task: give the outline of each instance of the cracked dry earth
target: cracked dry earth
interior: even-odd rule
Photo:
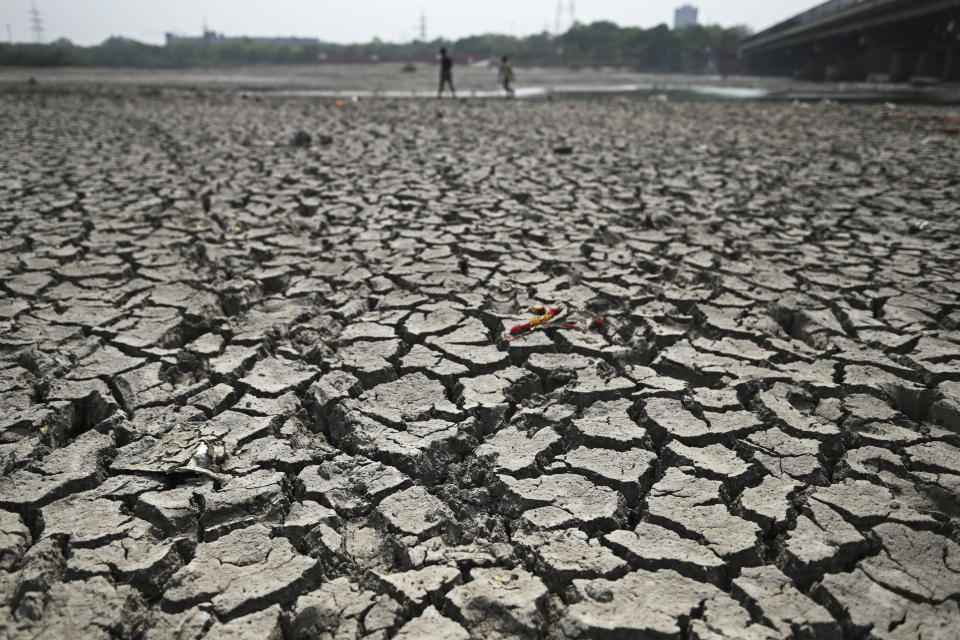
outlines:
[[[8,638],[144,639],[625,638],[954,638],[960,621],[960,347],[959,146],[928,123],[890,120],[874,107],[799,107],[783,104],[592,102],[487,103],[254,101],[219,95],[128,92],[11,93],[2,98],[0,436],[0,624]],[[503,330],[526,319],[535,303],[588,307],[607,319],[601,332],[543,332],[506,344]],[[313,134],[310,149],[285,146],[300,128]]]

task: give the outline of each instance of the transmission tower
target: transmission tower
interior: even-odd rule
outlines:
[[[555,35],[560,35],[565,25],[573,26],[575,23],[575,0],[570,0],[566,2],[563,0],[558,0],[556,12]]]
[[[37,43],[43,43],[44,28],[41,14],[37,8],[35,2],[33,2],[30,12],[30,19],[31,29],[34,35],[34,38]]]
[[[420,17],[419,36],[421,41],[426,42],[427,40],[427,34],[426,17],[425,12],[422,8]]]

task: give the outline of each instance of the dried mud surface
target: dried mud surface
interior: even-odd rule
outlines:
[[[202,92],[11,92],[0,98],[0,406],[0,628],[10,638],[344,638],[885,638],[953,638],[960,618],[960,237],[957,139],[937,133],[935,122],[893,120],[876,107],[600,102],[490,103],[253,101]],[[502,335],[537,303],[591,308],[607,319],[599,333],[544,332],[507,344]],[[311,146],[289,146],[298,129],[311,134]]]

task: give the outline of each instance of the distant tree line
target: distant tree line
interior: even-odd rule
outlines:
[[[495,34],[472,36],[453,41],[417,41],[409,43],[388,43],[377,40],[364,44],[318,44],[291,46],[258,43],[244,39],[233,39],[218,43],[184,42],[163,46],[156,46],[121,37],[111,37],[98,46],[82,47],[63,39],[47,44],[0,44],[0,66],[87,66],[145,68],[172,68],[234,66],[257,64],[306,64],[321,61],[402,61],[430,59],[442,45],[457,55],[479,58],[508,55],[518,64],[553,66],[619,66],[644,71],[702,71],[712,62],[733,56],[738,42],[748,34],[747,28],[694,25],[673,30],[663,24],[652,28],[620,27],[614,23],[603,21],[587,25],[577,24],[562,35],[538,34],[520,38]]]

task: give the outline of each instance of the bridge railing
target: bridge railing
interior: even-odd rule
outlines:
[[[811,23],[841,12],[855,6],[868,2],[873,0],[829,0],[823,3],[772,26],[756,34],[747,40],[753,40],[764,36]]]
[[[860,4],[869,0],[829,0],[806,11],[796,16],[791,20],[801,24],[811,22],[841,11],[853,6]]]
[[[930,3],[936,3],[936,0],[830,0],[748,37],[741,42],[739,49],[741,54],[745,51],[775,41],[788,33],[794,33],[810,28],[817,28],[819,24],[830,22],[834,16],[839,18],[859,13],[863,11],[873,11],[888,5],[894,5],[905,2],[921,4]],[[947,0],[955,3],[960,4],[960,0]]]

